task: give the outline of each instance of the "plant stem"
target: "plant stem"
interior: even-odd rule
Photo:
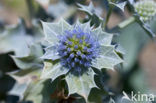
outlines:
[[[135,18],[133,16],[124,21],[119,24],[118,25],[119,28],[123,28],[134,22],[135,22]]]
[[[110,17],[113,9],[115,7],[112,5],[108,5],[110,6],[108,11],[107,14],[106,19],[103,25],[103,29],[105,30],[108,23]]]
[[[33,5],[32,1],[33,3],[33,0],[26,0],[27,5],[29,13],[29,15],[31,19],[33,18],[35,14],[33,13],[35,13]]]
[[[128,19],[120,23],[118,26],[120,29],[123,28],[136,21],[141,27],[141,28],[145,29],[144,30],[149,36],[153,41],[156,36],[148,25],[144,23],[139,20],[139,17],[135,16],[134,16],[132,17],[131,17]]]
[[[153,32],[148,24],[143,22],[144,21],[141,21],[139,16],[138,15],[134,15],[135,18],[137,23],[140,25],[149,36],[150,38],[151,36],[151,39],[155,41],[155,37],[156,37],[155,33]]]
[[[155,41],[155,39],[156,35],[154,33],[151,29],[150,27],[146,26],[146,24],[143,24],[139,22],[138,23],[144,30],[149,36],[151,39]]]
[[[139,16],[135,11],[135,9],[133,5],[131,3],[130,6],[132,9],[132,11],[134,15],[135,20],[144,30],[150,37],[154,42],[155,40],[156,35],[155,34],[147,24],[142,21],[141,21]]]

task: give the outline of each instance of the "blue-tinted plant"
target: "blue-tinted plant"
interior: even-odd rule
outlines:
[[[144,21],[145,22],[150,21],[156,14],[156,4],[154,0],[150,0],[146,1],[148,0],[142,0],[144,1],[139,1],[134,4],[135,9],[138,14],[140,15],[140,19]]]
[[[68,95],[74,94],[76,93],[84,97],[86,101],[90,92],[90,91],[93,87],[97,87],[95,83],[94,78],[95,72],[93,71],[93,67],[100,70],[104,68],[111,69],[113,69],[115,65],[119,64],[120,63],[124,61],[116,54],[114,47],[115,48],[111,43],[113,35],[102,31],[101,27],[96,28],[90,27],[90,22],[83,24],[78,21],[75,25],[70,25],[65,21],[62,19],[57,23],[50,23],[42,22],[45,36],[45,40],[49,42],[49,46],[45,50],[45,54],[41,57],[46,60],[45,61],[44,68],[42,72],[41,78],[46,79],[51,78],[53,82],[56,78],[57,78],[63,75],[67,83],[68,87]]]
[[[70,25],[67,20],[71,23],[75,22],[74,15],[76,11],[76,6],[70,5],[68,9],[68,5],[61,2],[60,4],[66,5],[67,15],[56,11],[62,11],[61,6],[63,5],[56,4],[52,11],[49,8],[48,13],[42,12],[40,14],[39,9],[30,11],[33,9],[32,1],[28,1],[30,13],[31,19],[37,18],[46,20],[48,18],[54,19],[58,22],[42,22],[43,30],[37,27],[40,25],[32,25],[32,28],[28,28],[24,25],[22,23],[15,27],[4,31],[0,37],[0,54],[2,53],[15,52],[11,56],[18,69],[17,71],[9,73],[8,74],[17,81],[14,86],[8,93],[10,95],[15,95],[20,97],[19,102],[31,101],[34,103],[78,103],[94,102],[92,103],[121,103],[119,93],[116,93],[115,89],[110,86],[109,81],[112,78],[108,71],[116,68],[121,71],[117,72],[121,75],[117,79],[121,76],[120,85],[124,85],[125,81],[129,82],[127,78],[131,75],[131,67],[137,64],[136,60],[140,47],[147,39],[144,35],[143,30],[136,24],[139,24],[152,38],[156,36],[148,25],[153,19],[155,15],[155,3],[153,0],[145,1],[146,0],[134,2],[134,0],[107,0],[108,9],[105,17],[102,19],[102,6],[94,7],[94,3],[90,2],[88,6],[76,3],[81,11],[87,14],[86,18],[81,18],[81,22],[77,21],[74,25]],[[106,28],[111,15],[117,7],[124,12],[124,9],[126,5],[130,6],[133,15],[120,24],[114,28]],[[106,32],[114,32],[114,30],[120,31],[120,34],[116,37],[112,34]],[[117,44],[119,41],[126,51],[125,53],[121,46]],[[42,31],[44,30],[45,38],[43,39]],[[117,90],[121,93],[120,88],[123,92],[122,86]],[[59,16],[64,17],[64,19],[60,19]],[[133,22],[135,23],[132,25],[128,25]],[[51,18],[48,14],[49,14],[53,17]],[[123,57],[125,62],[123,63]]]
[[[100,17],[102,16],[102,9],[101,11],[92,4],[94,3],[90,2],[90,4],[88,6],[79,4],[78,3],[79,9],[80,10],[86,13],[89,17],[89,20],[90,18],[92,24],[96,26],[99,26],[101,24],[103,25],[103,29],[105,29],[108,22],[111,14],[113,10],[114,7],[116,7],[122,10],[123,12],[124,10],[124,8],[127,2],[120,2],[117,0],[108,0],[109,5],[109,9],[107,13],[107,16],[104,18]]]
[[[155,14],[155,1],[151,0],[147,1],[148,0],[138,1],[136,2],[129,0],[129,3],[132,10],[133,15],[134,16],[126,20],[120,24],[119,23],[119,28],[123,28],[127,26],[128,25],[133,22],[137,22],[144,30],[151,38],[152,39],[154,40],[155,36],[155,34],[151,29],[150,24],[149,26],[150,22],[151,21],[152,21],[155,16],[156,12]]]

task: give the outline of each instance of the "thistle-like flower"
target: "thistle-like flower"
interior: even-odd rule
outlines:
[[[68,85],[69,92],[69,96],[71,94],[77,93],[81,95],[87,100],[91,88],[96,87],[96,85],[94,81],[94,72],[92,69],[92,67],[102,70],[100,69],[104,68],[113,69],[115,65],[121,63],[122,59],[116,54],[114,47],[111,43],[113,35],[102,31],[101,27],[95,28],[97,29],[92,29],[92,27],[90,27],[90,22],[83,24],[82,25],[79,21],[73,26],[69,25],[67,22],[62,19],[57,23],[49,23],[43,22],[43,26],[44,32],[46,36],[45,40],[49,42],[49,46],[45,50],[45,54],[41,57],[44,59],[48,59],[48,61],[45,61],[45,65],[42,73],[41,78],[50,78],[53,80],[62,75],[65,75],[65,79]]]
[[[134,4],[134,5],[136,12],[140,15],[140,19],[144,21],[145,22],[151,20],[156,14],[156,2],[153,0],[141,0],[137,2]]]
[[[57,50],[59,54],[62,66],[64,66],[69,69],[75,69],[75,70],[80,72],[82,69],[91,67],[93,59],[94,60],[98,56],[99,52],[99,46],[100,46],[96,36],[94,35],[88,30],[88,32],[83,30],[81,27],[79,27],[75,26],[72,30],[67,30],[62,37],[60,37],[58,48],[58,50]]]

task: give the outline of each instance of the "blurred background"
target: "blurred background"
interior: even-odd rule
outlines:
[[[40,21],[46,21],[53,22],[59,20],[61,17],[66,19],[72,25],[79,17],[81,21],[85,22],[88,18],[87,14],[79,10],[78,9],[77,2],[82,4],[87,5],[92,1],[90,0],[0,0],[0,103],[16,103],[19,97],[14,95],[9,95],[8,93],[13,87],[15,83],[14,79],[7,75],[7,73],[19,69],[14,62],[10,55],[19,54],[25,49],[24,46],[25,44],[21,41],[27,39],[27,36],[28,35],[36,41],[40,39],[41,41],[43,37],[42,29]],[[131,9],[127,4],[123,13],[119,8],[114,8],[107,26],[107,31],[115,34],[112,45],[118,43],[123,48],[125,53],[123,57],[125,61],[122,66],[122,68],[117,66],[115,71],[108,70],[103,72],[104,74],[102,79],[103,85],[105,89],[114,93],[116,97],[122,95],[122,91],[125,91],[128,95],[132,91],[144,93],[155,93],[156,89],[156,44],[151,40],[143,29],[135,22],[131,23],[123,28],[117,28],[121,23],[128,19],[132,16]],[[92,0],[95,7],[95,11],[103,18],[105,18],[109,8],[107,0]],[[15,30],[13,35],[11,30],[9,35],[2,34],[9,29],[6,29],[15,25],[19,25],[23,27],[23,29]],[[156,33],[156,19],[154,19],[149,23],[154,33]],[[26,37],[18,38],[22,32]],[[103,97],[104,100],[109,97]]]

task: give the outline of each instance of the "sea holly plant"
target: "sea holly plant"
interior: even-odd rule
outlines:
[[[27,29],[24,21],[20,19],[18,23],[19,24],[13,25],[6,27],[5,28],[4,32],[0,33],[0,54],[2,54],[12,52],[17,55],[20,56],[26,55],[29,50],[28,45],[30,45],[34,43],[38,43],[42,40],[43,36],[43,34],[41,30],[41,29],[37,23],[35,24],[33,24],[32,30],[31,34],[30,32],[27,32]],[[18,42],[21,41],[20,43]]]
[[[133,65],[136,71],[136,66],[139,66],[136,62],[138,49],[144,44],[147,39],[144,38],[142,30],[138,27],[137,23],[153,38],[155,35],[152,31],[148,25],[153,19],[156,13],[156,5],[154,0],[105,0],[109,8],[108,8],[106,13],[106,17],[102,17],[104,9],[99,6],[95,7],[91,1],[88,6],[77,3],[79,10],[86,13],[88,18],[81,18],[81,23],[78,19],[74,25],[70,25],[66,20],[57,18],[60,16],[54,16],[54,18],[49,17],[49,15],[45,15],[45,18],[55,19],[53,23],[42,22],[43,30],[38,27],[42,25],[32,25],[32,28],[27,28],[24,22],[22,22],[16,26],[7,30],[0,35],[0,54],[8,53],[13,52],[14,54],[10,55],[16,65],[15,67],[17,71],[6,73],[10,76],[16,80],[16,82],[12,89],[8,93],[8,95],[12,95],[19,96],[19,102],[21,103],[31,101],[34,103],[100,103],[121,103],[118,99],[122,99],[119,95],[124,89],[128,90],[125,84],[125,81],[128,81],[129,77],[132,73],[128,71],[119,71],[119,76],[114,75],[114,71],[122,68],[127,69],[126,64],[131,65],[130,70]],[[120,31],[120,35],[116,36],[120,40],[115,40],[113,33],[109,33],[116,31],[116,28],[106,28],[109,21],[114,25],[114,20],[110,21],[110,17],[117,7],[123,11],[119,13],[123,16],[122,12],[128,12],[123,10],[127,4],[130,8],[133,16],[128,19],[119,25],[118,31]],[[73,17],[76,10],[74,8],[72,12],[67,10],[68,11],[67,15],[61,15],[71,23],[75,21]],[[118,88],[115,84],[111,79],[118,81],[117,85],[119,84],[124,86]],[[133,25],[129,25],[133,28],[125,28],[125,26],[132,22],[137,22]],[[35,12],[30,12],[33,19],[36,19],[32,16],[37,16]],[[120,45],[116,44],[119,42],[125,48],[123,49]],[[124,65],[122,57],[126,61]],[[49,10],[47,14],[52,14]],[[30,7],[34,5],[28,5]],[[44,15],[41,12],[40,15]],[[126,54],[124,51],[126,48]],[[124,54],[127,55],[123,57]],[[58,5],[58,9],[60,8]],[[118,77],[114,78],[111,77]],[[1,92],[0,95],[1,98]]]
[[[52,96],[54,92],[55,94],[56,88],[57,81],[56,83],[56,81],[52,83],[51,82],[51,81],[47,79],[48,80],[40,80],[41,72],[43,67],[43,63],[41,58],[40,58],[43,54],[43,50],[40,44],[32,44],[34,45],[29,45],[29,53],[28,51],[27,55],[21,56],[13,55],[12,57],[17,66],[18,66],[19,70],[12,72],[8,73],[8,75],[9,75],[16,80],[16,82],[12,89],[7,93],[10,95],[20,96],[19,97],[19,102],[24,102],[31,101],[34,103],[50,103],[56,100],[51,99],[51,94]]]
[[[148,0],[150,1],[142,0],[144,1],[139,1],[134,4],[134,6],[135,12],[138,14],[134,14],[136,20],[140,25],[147,33],[152,39],[156,37],[156,36],[153,31],[152,32],[150,25],[149,27],[149,22],[152,21],[153,17],[154,18],[156,14],[155,8],[156,10],[156,2],[153,0]]]
[[[109,9],[107,13],[107,15],[104,19],[102,16],[102,11],[103,13],[102,9],[101,12],[99,12],[100,10],[94,6],[92,2],[90,2],[88,6],[80,4],[78,4],[79,8],[79,10],[83,11],[84,12],[89,16],[89,20],[91,20],[92,25],[99,26],[101,24],[103,24],[103,29],[105,29],[108,22],[111,14],[114,7],[116,7],[123,11],[124,13],[124,9],[127,3],[126,1],[122,2],[124,1],[120,2],[119,0],[108,0],[109,5]]]
[[[41,60],[40,56],[43,55],[43,51],[41,47],[41,45],[37,44],[32,44],[34,45],[29,45],[28,48],[29,48],[27,53],[22,56],[17,55],[13,55],[11,56],[13,59],[15,63],[20,70],[18,70],[7,74],[9,75],[15,79],[16,81],[15,85],[14,86],[11,91],[8,92],[8,94],[15,95],[20,97],[20,101],[21,100],[26,96],[24,94],[27,89],[29,85],[39,80],[40,74],[41,74],[41,70],[43,67],[42,58]]]
[[[156,4],[154,0],[141,0],[143,1],[139,1],[135,3],[134,2],[134,6],[136,11],[140,16],[140,19],[144,21],[145,22],[146,22],[152,19],[156,14]]]
[[[87,5],[77,4],[79,7],[78,9],[81,11],[85,12],[88,16],[89,18],[87,19],[92,21],[90,22],[96,25],[97,26],[98,26],[103,22],[103,18],[101,17],[102,15],[102,8],[98,8],[94,6],[92,2],[90,2],[89,5],[85,6]]]
[[[102,31],[101,27],[95,28],[91,27],[89,22],[83,24],[78,21],[77,21],[75,25],[71,25],[66,22],[66,21],[62,19],[56,23],[52,23],[42,22],[43,26],[43,30],[45,35],[45,40],[48,41],[50,46],[46,47],[45,52],[45,53],[41,58],[45,59],[44,60],[44,68],[42,72],[41,77],[43,79],[52,79],[53,82],[55,79],[63,76],[67,84],[68,88],[68,95],[71,95],[76,93],[85,98],[86,101],[88,101],[88,97],[90,92],[93,87],[98,88],[95,83],[94,78],[95,73],[93,69],[94,68],[100,70],[105,68],[110,69],[114,69],[114,66],[124,61],[119,57],[115,51],[115,48],[111,43],[113,35]]]
[[[156,2],[153,0],[141,0],[134,2],[133,0],[131,1],[129,0],[130,6],[132,9],[133,17],[131,17],[123,22],[119,24],[119,28],[123,28],[127,26],[128,25],[133,22],[137,22],[140,26],[141,27],[142,27],[147,34],[153,39],[155,38],[155,34],[151,29],[150,25],[149,25],[152,20],[153,22],[154,17],[155,18],[156,13],[155,9],[156,11]]]

